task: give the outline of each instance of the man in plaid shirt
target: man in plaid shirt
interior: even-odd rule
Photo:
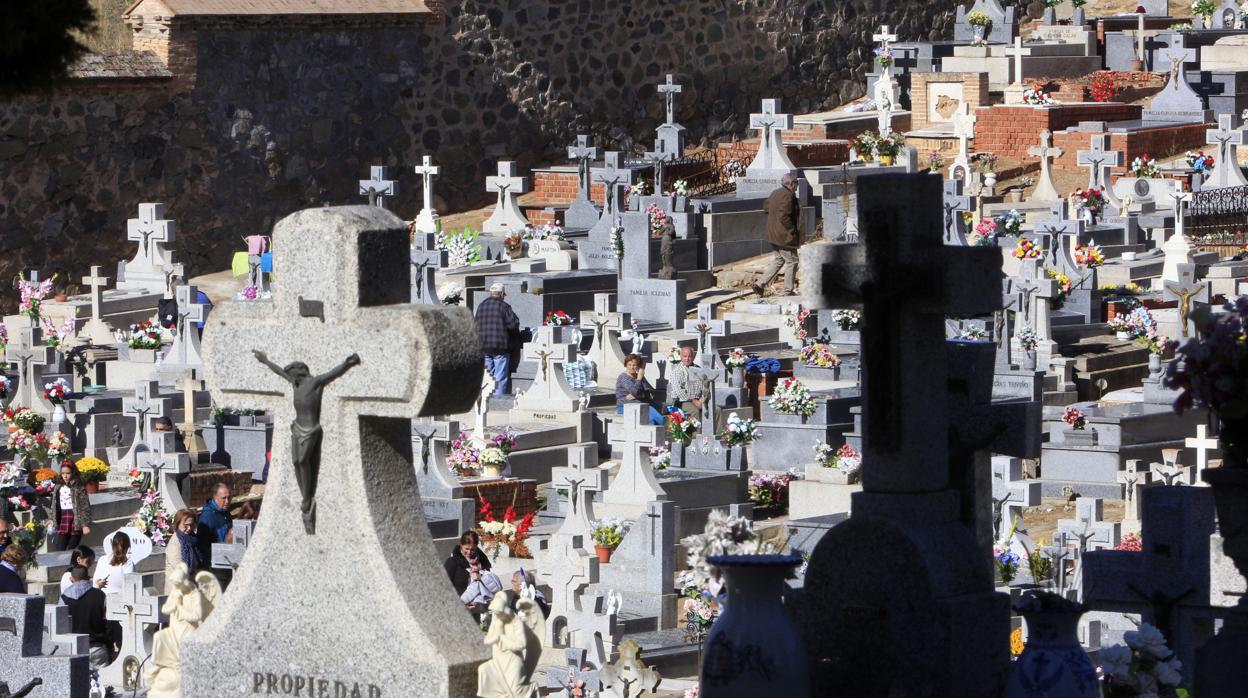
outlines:
[[[495,395],[502,395],[508,392],[510,369],[510,354],[512,343],[520,338],[519,320],[513,309],[504,300],[506,294],[502,284],[496,283],[490,286],[490,296],[480,303],[475,312],[475,322],[484,355],[485,367],[496,380]]]

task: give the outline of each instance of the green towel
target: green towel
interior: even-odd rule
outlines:
[[[231,267],[232,272],[235,277],[247,275],[249,273],[248,254],[246,251],[234,252]]]

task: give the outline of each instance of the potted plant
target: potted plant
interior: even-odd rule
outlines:
[[[1090,659],[1079,643],[1077,632],[1079,619],[1084,612],[1082,604],[1047,591],[1028,591],[1014,606],[1014,610],[1024,617],[1028,630],[1028,639],[1022,653],[1013,666],[1005,693],[1006,698],[1021,698],[1035,695],[1033,688],[1042,680],[1049,695],[1071,698],[1101,698],[1101,685]]]
[[[1078,189],[1070,195],[1071,202],[1076,210],[1082,214],[1084,220],[1090,225],[1095,225],[1097,217],[1101,214],[1106,202],[1102,189],[1089,186],[1086,190]]]
[[[754,504],[756,513],[763,515],[779,515],[787,511],[789,503],[789,486],[793,476],[788,472],[777,474],[761,472],[755,472],[748,480],[748,494],[750,501]]]
[[[41,433],[46,422],[45,418],[27,407],[20,407],[15,409],[6,409],[3,414],[3,419],[6,424],[9,433],[23,430],[33,433]]]
[[[891,166],[896,155],[904,143],[904,137],[899,133],[890,133],[878,137],[875,142],[875,149],[877,161],[881,166]]]
[[[149,319],[131,326],[130,331],[126,337],[126,344],[128,348],[128,360],[145,363],[155,363],[157,351],[162,347],[162,342],[160,328],[154,325]]]
[[[1044,0],[1044,4],[1045,8],[1043,14],[1043,22],[1045,26],[1052,26],[1057,23],[1055,11],[1056,7],[1061,4],[1062,0]]]
[[[865,163],[874,154],[877,138],[873,132],[863,132],[851,140],[851,147],[858,160],[856,161]]]
[[[665,432],[669,440],[687,446],[700,426],[698,420],[685,415],[683,411],[677,409],[670,412],[665,418]]]
[[[966,17],[967,23],[971,25],[973,33],[973,45],[982,45],[986,43],[987,30],[991,23],[991,19],[987,13],[977,10],[969,13]]]
[[[1204,29],[1209,29],[1213,28],[1213,23],[1212,19],[1217,10],[1217,4],[1212,0],[1196,0],[1190,5],[1194,16],[1198,16],[1202,18]]]
[[[524,256],[525,244],[525,232],[517,229],[507,234],[502,241],[505,254],[509,260],[519,260]]]
[[[495,446],[491,446],[482,450],[479,457],[479,462],[485,476],[496,478],[502,477],[507,461],[507,455],[499,448]]]
[[[816,412],[817,404],[807,387],[795,377],[788,377],[781,380],[768,400],[768,406],[778,415],[791,415],[797,417],[799,423],[805,423],[808,418]]]
[[[1101,662],[1105,698],[1130,698],[1151,692],[1155,695],[1172,695],[1182,681],[1181,663],[1166,644],[1166,639],[1157,628],[1147,623],[1141,623],[1138,630],[1124,632],[1123,639],[1126,645],[1116,645],[1102,648],[1098,654]]]
[[[821,441],[814,444],[815,463],[806,467],[806,479],[821,482],[844,485],[856,484],[860,480],[861,470],[861,455],[847,443],[835,449],[830,445]]]
[[[614,550],[620,545],[629,527],[628,522],[614,517],[605,517],[598,521],[594,522],[591,534],[595,544],[595,551],[600,562],[609,563]]]
[[[85,457],[78,460],[75,464],[83,481],[89,493],[95,493],[99,491],[100,484],[107,476],[110,469],[108,465],[102,460],[92,457]]]

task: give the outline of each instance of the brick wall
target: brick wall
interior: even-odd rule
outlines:
[[[185,501],[189,506],[199,507],[213,496],[213,489],[218,482],[223,482],[230,486],[233,497],[245,496],[250,493],[252,484],[252,473],[232,470],[222,468],[215,470],[200,470],[189,474],[183,484],[183,488],[186,493]]]
[[[844,140],[829,140],[791,143],[785,140],[785,152],[795,167],[816,167],[836,165],[846,162],[848,158],[849,144]],[[718,158],[722,162],[737,156],[739,160],[741,151],[749,151],[750,157],[741,160],[748,166],[757,152],[758,140],[718,144]]]
[[[514,504],[517,520],[527,514],[538,511],[537,492],[537,483],[532,480],[500,480],[480,483],[464,483],[464,496],[473,498],[477,503],[477,520],[479,524],[482,501],[489,502],[495,519],[501,520],[507,507]]]
[[[576,172],[569,172],[544,170],[536,170],[532,172],[533,192],[535,200],[545,205],[568,205],[576,198],[578,186],[578,176]],[[591,199],[596,202],[604,201],[604,184],[591,184]]]
[[[963,100],[973,112],[978,106],[990,104],[988,73],[911,73],[911,100],[912,108],[910,130],[918,130],[928,127],[930,123],[928,116],[928,84],[933,83],[962,82]]]
[[[1199,124],[1184,124],[1125,133],[1107,134],[1107,148],[1123,152],[1123,167],[1115,169],[1114,172],[1125,172],[1129,164],[1134,158],[1146,155],[1158,160],[1182,153],[1190,149],[1200,149],[1205,147],[1207,125]],[[1090,149],[1091,133],[1067,131],[1054,134],[1054,145],[1066,151],[1054,162],[1058,168],[1077,168],[1077,151]]]
[[[1139,119],[1143,107],[1117,103],[1082,103],[1077,104],[1040,107],[1000,105],[976,109],[977,120],[975,128],[974,150],[978,152],[993,152],[1000,157],[1029,158],[1028,149],[1039,145],[1041,131],[1048,130],[1055,133],[1084,121],[1102,121],[1109,122]]]

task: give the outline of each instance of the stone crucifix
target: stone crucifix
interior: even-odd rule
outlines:
[[[589,145],[589,135],[579,134],[575,145],[568,146],[567,150],[568,158],[577,162],[578,172],[578,197],[586,200],[590,199],[591,176],[590,172],[592,163],[598,156],[598,148]]]
[[[1194,303],[1206,306],[1210,301],[1210,292],[1208,284],[1204,282],[1197,283],[1195,279],[1196,264],[1178,264],[1179,282],[1164,282],[1164,299],[1178,301],[1179,326],[1181,337],[1185,339],[1191,336],[1194,325],[1190,318]]]
[[[1238,164],[1237,146],[1243,146],[1248,128],[1235,128],[1235,114],[1223,114],[1218,116],[1218,128],[1206,132],[1206,144],[1218,145],[1218,154],[1212,174],[1203,184],[1203,189],[1212,189],[1248,186],[1248,180],[1244,176]]]
[[[625,185],[631,185],[634,181],[634,174],[633,170],[624,166],[623,154],[615,151],[607,151],[604,156],[604,166],[600,168],[594,168],[590,170],[593,184],[602,184],[604,189],[604,203],[602,213],[602,219],[608,226],[617,224],[620,212],[615,204],[613,193]]]
[[[496,206],[490,217],[482,224],[482,231],[488,233],[504,233],[525,228],[528,222],[517,202],[517,196],[528,191],[528,179],[517,175],[517,168],[515,162],[499,161],[497,167],[497,174],[486,178],[486,191],[497,193]]]
[[[1052,132],[1046,129],[1041,134],[1041,146],[1028,148],[1028,155],[1040,158],[1041,171],[1036,186],[1031,195],[1030,200],[1042,202],[1053,202],[1061,199],[1053,180],[1052,173],[1052,161],[1063,154],[1064,150],[1052,146]]]
[[[381,166],[370,166],[370,179],[359,181],[359,194],[368,198],[368,205],[385,208],[385,197],[393,196],[397,193],[396,182],[388,178],[388,168]]]
[[[749,128],[759,131],[760,145],[755,158],[747,168],[747,173],[751,174],[781,171],[791,171],[796,169],[785,152],[780,133],[793,128],[793,115],[781,113],[781,99],[763,99],[761,113],[750,114]]]
[[[416,233],[436,233],[438,228],[437,221],[438,215],[433,202],[433,179],[439,175],[440,168],[434,165],[431,156],[425,154],[422,158],[422,164],[415,166],[414,171],[422,180],[423,206],[415,220]]]
[[[672,75],[667,73],[665,82],[658,85],[657,91],[664,96],[666,117],[666,124],[674,124],[674,99],[675,95],[681,93],[683,88],[682,85],[675,83]]]

